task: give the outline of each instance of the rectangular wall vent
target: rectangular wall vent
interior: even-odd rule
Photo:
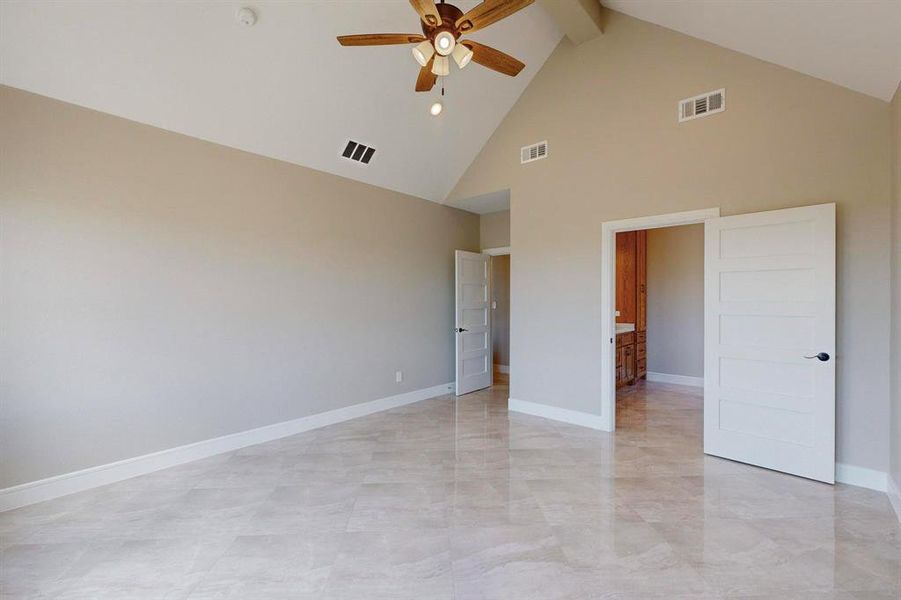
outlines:
[[[537,160],[539,160],[547,157],[548,151],[548,144],[546,140],[532,145],[521,148],[521,164],[523,164]]]
[[[375,152],[374,148],[362,144],[354,141],[348,141],[344,149],[341,154],[342,157],[350,160],[364,164],[369,164]]]
[[[725,110],[725,88],[682,100],[678,104],[678,121],[682,122],[702,117],[721,112]]]

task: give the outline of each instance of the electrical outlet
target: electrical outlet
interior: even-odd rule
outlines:
[[[617,317],[621,316],[621,312],[618,310],[616,310],[615,313],[615,317]]]
[[[401,370],[397,370],[395,374],[395,378],[397,383],[401,383],[403,380],[403,373]]]

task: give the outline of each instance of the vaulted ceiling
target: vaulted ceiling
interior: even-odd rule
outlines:
[[[888,101],[893,97],[901,78],[901,0],[678,0],[602,0],[604,6],[659,25]]]
[[[427,110],[440,94],[440,85],[430,93],[413,93],[418,68],[407,45],[347,49],[336,44],[336,35],[377,32],[419,32],[419,19],[406,0],[321,0],[252,2],[259,21],[250,28],[236,22],[238,3],[217,1],[91,2],[83,0],[3,0],[0,4],[0,83],[5,84],[162,128],[440,202],[445,198],[566,32],[573,39],[591,35],[591,22],[580,22],[596,0],[544,0],[470,37],[522,59],[527,66],[517,78],[510,78],[473,64],[460,72],[453,63],[446,81],[445,112],[436,119]],[[767,0],[603,0],[604,6],[888,101],[901,78],[901,1]],[[349,138],[377,148],[374,160],[366,167],[338,156]],[[455,1],[465,11],[476,5],[477,0]],[[479,205],[464,207],[479,213]]]
[[[229,146],[321,170],[436,201],[443,200],[563,36],[552,19],[537,4],[468,37],[506,52],[526,63],[526,68],[514,79],[472,63],[462,71],[453,64],[446,82],[445,111],[438,119],[429,115],[429,107],[440,95],[440,84],[430,93],[413,92],[419,68],[409,46],[339,47],[335,35],[377,32],[421,33],[419,18],[406,0],[251,2],[259,21],[250,28],[236,23],[237,3],[216,1],[172,2],[4,1],[0,3],[0,83]],[[345,160],[338,155],[349,138],[377,148],[368,167]],[[464,12],[477,4],[477,0],[455,2]]]

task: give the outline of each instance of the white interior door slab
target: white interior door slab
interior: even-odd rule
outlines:
[[[489,255],[457,250],[455,254],[456,292],[455,303],[456,371],[456,394],[460,395],[488,387],[492,384],[492,368],[489,317]]]
[[[705,361],[704,452],[710,454],[834,484],[835,442],[835,204],[813,206],[711,219],[705,222]]]

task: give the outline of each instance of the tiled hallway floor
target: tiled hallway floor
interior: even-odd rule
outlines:
[[[901,529],[885,495],[850,486],[830,486],[705,456],[701,452],[701,397],[693,388],[646,384],[621,396],[618,409],[619,431],[612,435],[506,411],[507,387],[498,387],[461,398],[442,397],[14,511],[0,514],[0,598],[154,599],[305,599],[654,598],[901,598]]]

